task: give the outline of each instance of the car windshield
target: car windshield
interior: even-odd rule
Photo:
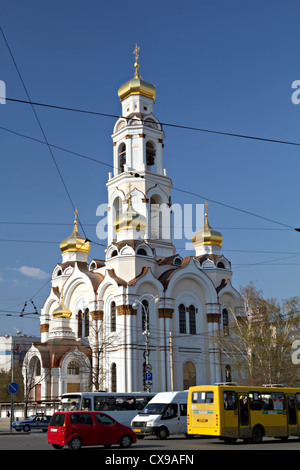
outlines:
[[[139,410],[139,414],[163,414],[167,406],[164,402],[164,404],[158,403],[148,403],[144,409],[140,411]]]

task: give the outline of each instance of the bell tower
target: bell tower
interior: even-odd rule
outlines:
[[[153,113],[156,96],[156,89],[153,84],[144,80],[139,73],[139,49],[137,45],[133,52],[135,56],[135,72],[133,77],[119,88],[118,93],[122,107],[122,115],[115,124],[112,135],[114,168],[107,183],[108,195],[108,245],[117,241],[121,241],[125,234],[124,229],[122,234],[118,233],[118,220],[123,213],[123,224],[126,211],[133,210],[147,220],[143,225],[144,229],[140,235],[150,246],[154,251],[156,257],[165,257],[176,253],[172,242],[171,223],[171,191],[172,183],[163,164],[164,132],[162,126]]]

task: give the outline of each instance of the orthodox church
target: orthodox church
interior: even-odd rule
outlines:
[[[223,235],[210,226],[206,204],[203,228],[193,236],[194,256],[183,257],[176,253],[172,240],[171,180],[164,166],[164,134],[163,127],[153,113],[156,96],[156,87],[142,78],[139,72],[138,53],[137,47],[134,77],[118,89],[123,114],[115,123],[112,134],[113,152],[113,172],[109,173],[107,184],[108,200],[108,237],[104,260],[90,258],[90,242],[80,234],[76,212],[73,233],[60,243],[61,259],[53,269],[51,289],[42,309],[40,319],[41,342],[32,344],[23,363],[24,386],[32,388],[31,398],[37,400],[55,398],[70,391],[105,390],[114,392],[183,390],[195,384],[214,383],[230,379],[230,367],[222,357],[213,340],[215,332],[227,329],[231,311],[238,316],[243,315],[241,298],[232,285],[231,263],[221,254]]]

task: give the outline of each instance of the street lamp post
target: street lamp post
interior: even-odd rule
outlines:
[[[147,365],[149,365],[149,357],[150,353],[149,348],[150,335],[149,320],[149,314],[150,304],[154,301],[156,305],[159,301],[159,297],[151,295],[152,294],[147,294],[147,296],[151,296],[152,298],[150,302],[149,302],[147,306],[142,302],[139,300],[135,300],[132,306],[135,310],[138,308],[138,304],[140,304],[144,312],[145,318],[143,335],[145,336],[145,349],[144,353],[145,365],[145,371],[143,368],[143,374],[144,378],[147,371]],[[150,385],[146,383],[146,391],[149,392],[151,391],[151,387]]]

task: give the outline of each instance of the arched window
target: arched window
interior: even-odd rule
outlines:
[[[119,170],[121,173],[124,172],[124,166],[126,163],[126,147],[125,143],[121,143],[118,149],[118,154]]]
[[[232,380],[231,370],[231,366],[230,365],[226,365],[225,368],[226,382],[231,382]]]
[[[89,311],[88,307],[85,311],[84,318],[85,335],[85,337],[89,336],[89,324],[90,326],[89,317]]]
[[[162,202],[162,199],[157,195],[153,195],[150,199],[150,212],[151,234],[151,238],[154,239],[162,239],[163,237],[163,212],[165,208]]]
[[[156,152],[154,144],[150,141],[147,141],[146,144],[146,161],[147,167],[151,167],[155,162],[155,158]],[[148,170],[151,168],[147,168]]]
[[[196,384],[196,369],[194,364],[190,361],[187,362],[183,364],[183,389],[186,390],[190,387],[195,386]]]
[[[137,255],[140,255],[147,256],[147,253],[145,249],[144,248],[140,248],[139,250],[138,248]]]
[[[186,332],[186,310],[184,305],[182,304],[180,304],[178,309],[179,311],[179,332],[183,334],[187,333]]]
[[[111,366],[111,392],[116,392],[117,390],[117,368],[115,363],[114,362]]]
[[[189,310],[189,330],[190,334],[196,334],[196,322],[195,309],[194,305],[190,305]]]
[[[222,312],[222,322],[224,335],[228,335],[229,333],[229,317],[227,309],[223,309]]]
[[[82,312],[80,309],[77,314],[77,327],[78,331],[77,334],[78,338],[82,338]]]
[[[115,302],[113,302],[111,303],[110,314],[110,318],[111,332],[115,332],[116,330],[116,307]]]
[[[145,298],[142,302],[143,307],[141,307],[141,311],[142,315],[141,314],[142,322],[142,329],[143,333],[146,329],[149,329],[149,303]]]
[[[75,361],[70,361],[67,368],[67,374],[70,375],[79,375],[79,366],[77,362]]]

